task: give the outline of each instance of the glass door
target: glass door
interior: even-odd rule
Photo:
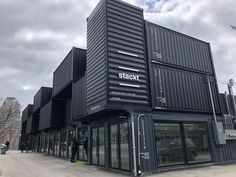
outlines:
[[[81,160],[87,161],[88,149],[88,129],[86,128],[80,128],[78,132],[79,142],[79,148],[78,155],[78,159]]]
[[[49,135],[49,153],[50,155],[54,155],[54,133],[53,133]]]
[[[118,126],[120,126],[119,131],[120,129],[119,133],[120,141],[120,168],[125,170],[129,170],[130,169],[129,162],[129,148],[128,137],[129,139],[128,132],[128,125],[125,121],[125,123],[122,123]]]
[[[110,126],[110,162],[111,162],[110,166],[113,168],[121,169],[125,170],[129,170],[130,169],[129,160],[129,152],[128,133],[128,126],[127,122],[122,122],[124,123],[120,123],[112,124]]]
[[[68,133],[68,138],[67,149],[68,155],[67,153],[67,158],[69,158],[70,160],[72,153],[72,142],[74,138],[75,140],[76,136],[76,131],[74,128],[73,130],[69,130]]]
[[[67,134],[66,130],[62,130],[60,134],[60,157],[65,158],[66,158],[66,149],[67,145],[66,138]]]
[[[54,154],[55,156],[59,156],[59,146],[60,140],[60,136],[59,132],[57,132],[55,133],[55,137],[54,150]]]
[[[105,143],[104,128],[105,127],[98,127],[96,128],[92,128],[92,164],[97,165],[104,166],[105,158],[105,146],[104,148]]]
[[[111,166],[113,168],[119,168],[119,148],[118,131],[118,125],[116,124],[110,126],[110,150]]]

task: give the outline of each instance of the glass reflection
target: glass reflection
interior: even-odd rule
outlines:
[[[169,124],[159,123],[155,123],[156,147],[158,162],[158,166],[168,165],[183,164],[184,162],[183,146],[181,137],[180,124]]]
[[[208,140],[207,125],[205,124],[184,124],[184,128],[186,140],[186,146],[188,158],[189,163],[195,163],[211,161],[211,156],[209,144]]]

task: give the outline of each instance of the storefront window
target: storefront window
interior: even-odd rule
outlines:
[[[66,158],[66,147],[67,149],[66,135],[67,134],[65,130],[64,129],[61,133],[61,137],[59,138],[61,138],[60,147],[60,157],[65,158]]]
[[[45,135],[43,135],[45,134],[41,135],[41,142],[40,146],[41,150],[41,153],[44,153],[45,151]]]
[[[186,165],[190,164],[207,162],[211,161],[211,153],[208,138],[207,125],[203,123],[195,123],[197,124],[189,123],[155,123],[155,139],[157,156],[158,162],[158,166],[162,166],[182,164],[186,164]]]
[[[88,146],[88,132],[87,128],[81,128],[81,130],[80,128],[78,132],[79,140],[79,149],[78,154],[79,160],[83,160],[85,161],[87,160]]]
[[[121,169],[128,170],[130,169],[129,160],[129,141],[128,130],[128,126],[127,122],[124,122],[120,123],[110,124],[110,153],[111,167]]]
[[[208,140],[207,125],[205,124],[184,124],[184,128],[186,141],[186,146],[189,163],[197,163],[211,161],[211,154]]]
[[[45,136],[45,153],[48,154],[49,141],[49,137],[47,133]]]
[[[157,156],[158,160],[158,164],[159,166],[168,165],[183,164],[184,162],[183,146],[181,132],[180,124],[176,123],[169,124],[163,123],[155,123],[155,135],[156,135],[155,139]]]
[[[121,164],[121,169],[125,169],[128,170],[129,168],[129,153],[128,136],[128,125],[125,121],[125,123],[121,123],[120,126],[120,150],[121,148],[120,152]]]
[[[71,158],[72,152],[72,142],[75,137],[76,139],[76,130],[69,130],[68,133],[68,158]]]
[[[49,154],[52,155],[53,155],[54,151],[54,134],[50,134],[49,137]]]
[[[59,133],[55,133],[55,137],[54,150],[54,154],[55,156],[59,156],[59,146],[60,134]]]

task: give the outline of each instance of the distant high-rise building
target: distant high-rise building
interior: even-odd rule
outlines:
[[[7,97],[0,105],[0,143],[4,143],[7,141],[11,142],[10,143],[10,149],[17,149],[21,130],[21,118],[20,114],[21,112],[20,105],[16,98],[12,97]]]

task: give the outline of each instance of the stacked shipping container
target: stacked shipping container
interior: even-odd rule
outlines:
[[[146,21],[145,23],[148,59],[150,71],[150,77],[152,105],[153,109],[177,110],[184,111],[207,112],[212,112],[210,92],[208,85],[208,80],[210,77],[211,83],[211,90],[213,94],[214,104],[217,113],[220,113],[220,108],[218,95],[218,91],[209,43],[207,43],[189,36],[177,32]]]

